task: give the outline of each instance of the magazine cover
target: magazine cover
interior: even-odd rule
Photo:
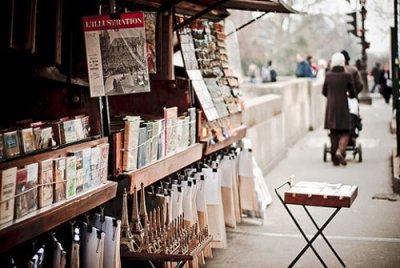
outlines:
[[[122,13],[119,19],[112,19],[107,15],[88,16],[83,18],[83,27],[85,38],[85,44],[91,97],[137,93],[150,91],[150,86],[146,47],[146,40],[144,16],[144,12],[134,12],[130,13]]]

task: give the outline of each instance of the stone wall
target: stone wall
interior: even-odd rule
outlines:
[[[263,84],[246,84],[241,87],[244,94],[245,105],[245,109],[242,114],[242,123],[248,126],[246,137],[252,142],[253,154],[258,164],[264,173],[284,156],[289,146],[293,144],[306,134],[309,130],[313,130],[321,125],[323,121],[325,108],[325,99],[321,94],[322,85],[321,81],[306,79],[294,79],[280,82]]]

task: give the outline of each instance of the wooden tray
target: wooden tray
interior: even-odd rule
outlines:
[[[284,192],[284,201],[286,204],[307,205],[312,206],[339,207],[345,207],[349,208],[357,196],[358,191],[358,187],[354,185],[336,184],[321,182],[317,182],[299,181],[288,190]]]

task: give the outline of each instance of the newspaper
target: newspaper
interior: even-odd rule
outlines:
[[[119,18],[114,19],[107,15],[88,16],[83,18],[83,24],[89,80],[90,93],[91,97],[95,97],[107,95],[115,95],[146,92],[150,91],[150,86],[146,48],[146,40],[144,16],[143,12],[132,12],[130,13],[121,13]]]

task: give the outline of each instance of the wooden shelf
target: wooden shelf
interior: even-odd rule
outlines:
[[[204,141],[204,155],[209,155],[230,145],[235,142],[239,141],[246,136],[247,125],[242,125],[232,130],[232,135],[224,140],[212,145],[207,144],[210,141]]]
[[[202,155],[203,145],[201,144],[194,144],[186,149],[173,155],[169,156],[152,163],[140,169],[129,172],[121,173],[129,176],[131,180],[129,194],[134,194],[134,187],[136,186],[139,191],[142,182],[144,183],[144,187],[154,183],[163,178],[193,163],[201,159]]]
[[[206,240],[202,241],[199,245],[188,254],[175,254],[153,253],[144,253],[124,251],[121,252],[121,257],[122,261],[142,261],[161,262],[165,262],[172,261],[176,262],[180,261],[184,261],[184,262],[192,260],[201,253],[206,246],[212,241],[212,236],[209,236]]]
[[[59,225],[104,203],[112,199],[116,196],[117,182],[108,181],[108,182],[86,192],[80,194],[70,199],[59,202],[47,207],[38,210],[24,217],[2,225],[0,227],[0,253],[4,252],[18,244],[28,240],[54,228]]]
[[[1,170],[13,167],[21,167],[27,164],[38,162],[48,159],[67,155],[68,152],[80,150],[88,147],[92,147],[104,143],[108,143],[108,138],[89,138],[84,140],[75,142],[74,143],[64,144],[58,146],[43,150],[35,151],[31,153],[18,156],[9,159],[5,159],[0,162],[0,170]]]

